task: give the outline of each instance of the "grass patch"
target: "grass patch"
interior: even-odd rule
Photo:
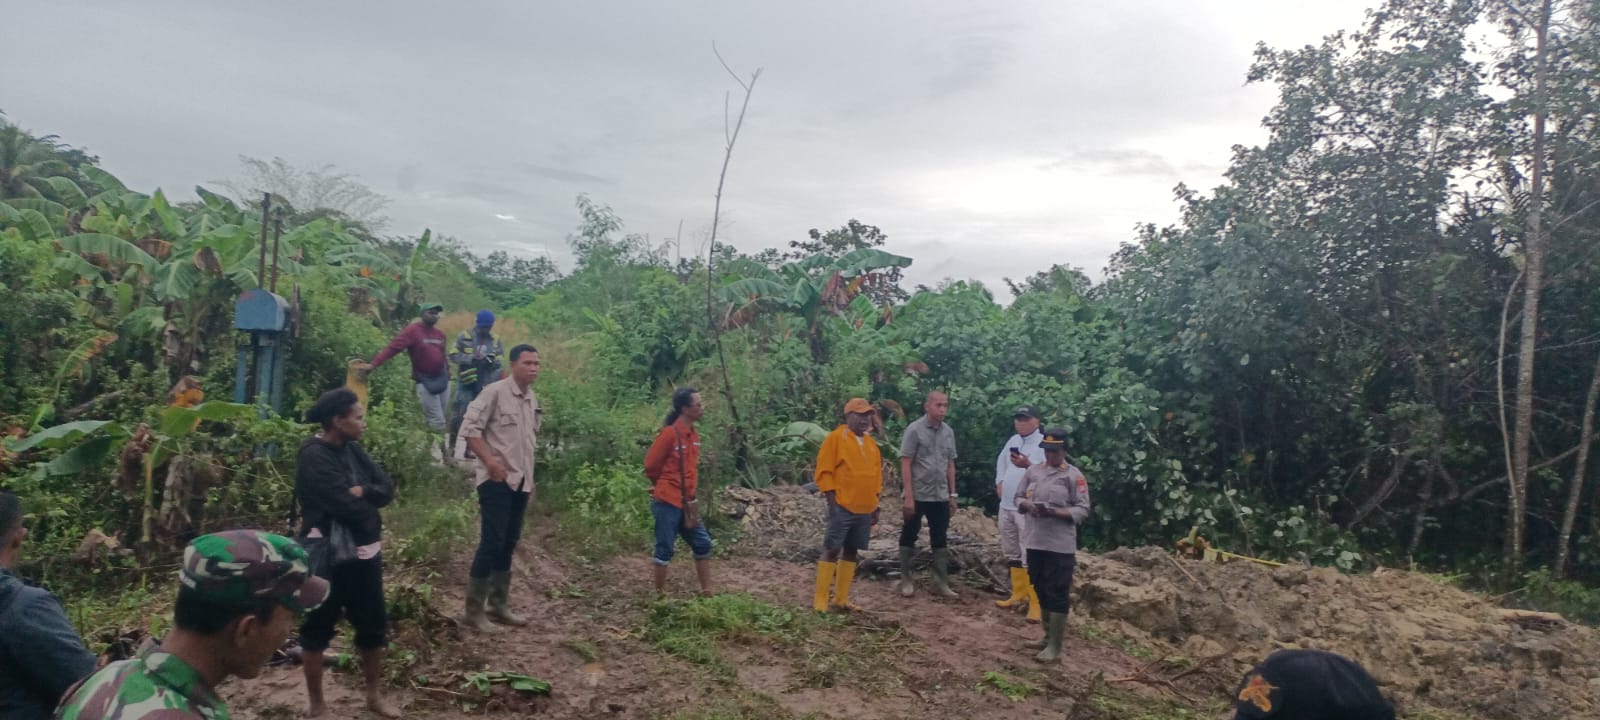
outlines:
[[[464,481],[458,470],[435,466],[429,461],[425,469],[418,471],[423,477],[400,490],[394,503],[383,511],[387,539],[385,555],[404,565],[436,565],[451,560],[455,553],[469,546],[476,540],[478,529],[478,506],[474,489]]]
[[[993,671],[985,672],[983,679],[978,683],[977,688],[980,692],[990,689],[997,690],[1009,700],[1013,702],[1019,702],[1038,692],[1038,688],[1023,680]]]
[[[176,584],[170,582],[171,576],[164,573],[147,577],[130,586],[111,592],[90,592],[76,596],[66,604],[69,619],[92,650],[98,654],[105,652],[110,645],[118,641],[124,632],[133,629],[142,630],[153,637],[162,637],[171,626],[171,608],[176,598]]]
[[[1228,708],[1228,704],[1224,699],[1208,698],[1200,707],[1193,707],[1183,704],[1181,700],[1164,696],[1145,696],[1120,687],[1100,683],[1093,688],[1088,697],[1089,704],[1100,713],[1099,720],[1211,720],[1222,715]]]
[[[899,626],[877,624],[864,617],[838,614],[817,615],[808,609],[774,605],[742,592],[683,601],[662,601],[652,605],[647,618],[644,638],[660,650],[705,667],[724,679],[736,675],[735,665],[719,653],[720,644],[778,647],[793,670],[794,688],[830,688],[847,685],[870,692],[887,690],[902,684],[887,657],[904,655],[918,646]]]
[[[890,658],[901,657],[917,649],[917,642],[896,625],[871,622],[863,616],[827,615],[821,631],[804,643],[805,661],[797,670],[795,686],[807,688],[830,688],[846,685],[871,693],[882,693],[902,685],[903,681],[894,671]]]
[[[1416,572],[1416,574],[1428,580],[1440,585],[1461,588],[1466,588],[1465,583],[1469,578],[1469,573],[1460,573],[1448,574],[1444,573],[1420,572]]]
[[[733,671],[717,655],[718,642],[775,642],[792,645],[805,640],[824,620],[816,616],[767,603],[745,593],[733,593],[684,601],[660,601],[652,606],[646,620],[645,638],[661,650],[694,663],[711,667],[730,675]]]
[[[562,586],[552,586],[545,591],[546,597],[553,600],[562,599],[580,599],[586,597],[587,593],[585,589],[581,586],[576,584],[569,584]]]
[[[1118,636],[1108,632],[1097,623],[1086,619],[1079,632],[1085,639],[1116,647],[1132,657],[1149,660],[1156,658],[1156,653],[1152,648],[1145,646],[1126,638]]]
[[[719,694],[716,698],[697,703],[695,707],[682,709],[670,714],[659,714],[651,716],[659,720],[825,720],[826,716],[814,714],[798,716],[786,711],[777,701],[765,695],[739,688],[730,694]]]
[[[386,517],[393,537],[398,537],[393,556],[403,565],[431,565],[446,562],[458,551],[471,544],[477,533],[478,505],[472,497],[443,500],[414,499],[397,505]]]
[[[597,647],[591,642],[587,640],[569,640],[562,643],[562,646],[580,657],[586,663],[591,663],[598,662],[600,655]]]

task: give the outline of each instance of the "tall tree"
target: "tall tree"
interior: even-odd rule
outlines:
[[[239,159],[244,169],[244,178],[219,182],[246,206],[256,205],[264,192],[275,196],[274,205],[287,205],[290,212],[289,224],[299,224],[319,219],[339,221],[348,231],[372,240],[387,225],[387,217],[382,213],[390,203],[389,198],[373,190],[352,174],[338,171],[333,164],[311,169],[299,168],[279,156],[267,160],[241,155]]]
[[[1546,127],[1550,112],[1548,95],[1549,45],[1554,6],[1553,0],[1535,0],[1531,3],[1507,0],[1502,10],[1513,45],[1509,52],[1516,54],[1524,52],[1525,37],[1531,33],[1533,40],[1531,63],[1531,95],[1523,104],[1531,115],[1532,129],[1528,160],[1530,174],[1524,235],[1522,239],[1523,289],[1517,364],[1514,425],[1508,471],[1509,531],[1505,547],[1506,564],[1514,572],[1521,568],[1525,549],[1529,478],[1534,411],[1534,384],[1539,337],[1540,303],[1545,287],[1546,260],[1550,243],[1545,223],[1546,203],[1547,146]]]

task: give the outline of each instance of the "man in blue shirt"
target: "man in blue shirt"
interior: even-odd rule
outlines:
[[[88,651],[66,616],[61,602],[51,593],[28,584],[14,573],[27,532],[24,526],[20,498],[9,491],[0,490],[0,717],[9,720],[47,720],[66,690],[96,669],[96,657]]]

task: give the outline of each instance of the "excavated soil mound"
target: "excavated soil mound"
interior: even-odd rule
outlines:
[[[1124,639],[1196,661],[1230,659],[1238,673],[1277,648],[1315,648],[1341,653],[1362,663],[1406,712],[1433,709],[1474,718],[1600,718],[1600,630],[1564,623],[1519,623],[1507,620],[1488,599],[1414,573],[1385,569],[1366,575],[1344,575],[1332,569],[1290,565],[1275,568],[1239,561],[1224,564],[1177,559],[1165,549],[1146,547],[1093,555],[1080,552],[1074,592],[1074,612]],[[799,488],[783,487],[764,491],[727,489],[719,507],[743,525],[743,550],[801,562],[816,558],[823,525],[822,501]],[[964,507],[952,521],[952,554],[969,579],[998,588],[1004,565],[992,519]],[[885,496],[881,523],[873,532],[873,551],[863,554],[863,568],[892,573],[900,525],[897,496]],[[918,547],[927,548],[925,530]]]

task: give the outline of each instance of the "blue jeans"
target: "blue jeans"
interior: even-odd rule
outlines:
[[[676,539],[681,536],[690,546],[696,560],[705,560],[710,558],[712,553],[712,539],[703,522],[698,527],[687,529],[682,527],[683,513],[681,509],[663,501],[652,499],[651,511],[655,524],[654,535],[655,539],[654,560],[655,564],[663,566],[668,565],[674,555]]]

